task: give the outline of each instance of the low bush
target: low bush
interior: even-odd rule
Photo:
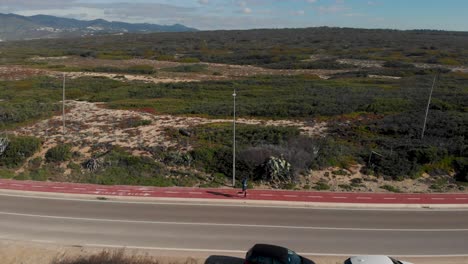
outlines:
[[[327,183],[323,182],[318,182],[313,188],[313,189],[318,190],[329,190],[331,188]]]
[[[401,193],[401,190],[399,188],[389,185],[382,185],[384,186],[380,186],[380,188],[386,190],[390,192],[399,193]]]
[[[11,179],[15,177],[14,171],[13,173],[12,171],[5,169],[0,169],[0,178],[5,179]]]
[[[33,137],[13,137],[9,139],[9,144],[5,151],[0,157],[0,166],[4,166],[8,168],[12,168],[17,167],[24,163],[28,158],[32,156],[40,149],[41,145],[41,140],[37,138]]]
[[[409,63],[407,63],[399,61],[388,61],[383,64],[384,67],[395,68],[415,68],[415,66],[413,64]]]
[[[170,173],[165,169],[163,165],[148,157],[138,157],[130,154],[121,149],[116,148],[105,155],[103,162],[104,166],[97,170],[85,176],[84,181],[98,184],[111,185],[133,185],[156,186],[168,186],[177,185],[169,178],[165,176]]]
[[[174,72],[191,73],[203,72],[207,70],[207,66],[203,64],[193,64],[191,65],[183,65],[170,68],[166,68],[162,69],[162,70],[170,72]]]
[[[72,156],[71,149],[70,145],[64,144],[60,144],[48,150],[45,155],[46,161],[50,163],[51,162],[61,162],[70,160]]]
[[[468,182],[468,158],[459,158],[454,161],[454,166],[456,174],[455,173],[455,178],[457,181],[464,182]]]

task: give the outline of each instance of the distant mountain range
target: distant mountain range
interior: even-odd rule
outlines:
[[[112,22],[101,19],[87,21],[43,15],[27,16],[22,16],[14,14],[0,14],[0,41],[22,40],[48,38],[74,37],[109,34],[136,33],[171,32],[178,32],[197,31],[197,29],[187,27],[181,24],[167,25],[148,24],[146,23],[134,24],[122,22]]]

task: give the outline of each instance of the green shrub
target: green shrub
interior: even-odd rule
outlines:
[[[37,169],[41,166],[43,159],[41,157],[37,157],[35,158],[30,160],[29,163],[29,167],[33,169]]]
[[[114,149],[105,156],[103,164],[107,164],[100,169],[86,176],[85,181],[98,184],[111,185],[133,185],[156,186],[173,186],[177,180],[172,180],[165,176],[169,174],[161,164],[148,157],[143,157],[133,156],[121,149]]]
[[[31,180],[30,175],[29,177],[29,173],[25,172],[23,172],[13,178],[16,180]]]
[[[318,182],[313,188],[316,190],[329,190],[331,188],[327,183],[323,182]]]
[[[351,191],[353,190],[353,186],[352,185],[344,184],[340,184],[339,187],[344,190],[347,191]]]
[[[455,178],[457,181],[464,182],[468,182],[468,158],[461,158],[454,160],[454,166],[456,174],[455,173]]]
[[[43,169],[38,169],[30,171],[29,173],[29,177],[31,180],[38,181],[46,181],[50,175],[50,173],[47,169],[41,168]]]
[[[163,69],[164,71],[173,72],[195,73],[203,72],[207,70],[207,65],[201,64],[195,64],[191,65],[183,65],[170,68],[165,68]]]
[[[395,68],[415,68],[415,66],[413,64],[399,61],[388,61],[383,64],[384,67]]]
[[[52,148],[47,151],[45,157],[47,162],[61,162],[70,160],[72,156],[71,149],[70,145],[65,144],[61,144]]]
[[[401,193],[401,190],[399,188],[389,185],[382,185],[384,186],[380,186],[380,188],[391,192],[397,193]]]
[[[15,176],[14,172],[13,172],[9,170],[4,169],[0,169],[0,178],[5,179],[11,179],[15,177]]]
[[[31,137],[12,137],[8,146],[5,151],[0,157],[0,166],[4,166],[10,168],[17,167],[25,162],[28,158],[32,156],[40,149],[41,145],[41,140],[37,138]]]

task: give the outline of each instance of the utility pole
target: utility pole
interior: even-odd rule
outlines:
[[[434,77],[432,86],[429,97],[426,109],[425,117],[423,126],[421,135],[421,139],[423,139],[425,134],[426,126],[429,110],[432,97],[434,88],[436,84],[437,79],[439,78],[440,72],[438,72]]]
[[[65,137],[66,130],[65,125],[66,125],[65,122],[65,88],[66,82],[65,84],[66,79],[66,76],[64,72],[63,74],[63,87],[62,110],[63,127],[63,136]]]
[[[233,176],[232,180],[233,188],[235,188],[236,168],[236,98],[237,94],[236,93],[236,89],[234,89],[233,98],[233,140]]]

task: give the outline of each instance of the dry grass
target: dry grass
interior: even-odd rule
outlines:
[[[51,264],[160,264],[159,261],[147,256],[127,256],[123,250],[117,251],[103,251],[97,254],[87,256],[69,257],[58,257],[53,260]]]

